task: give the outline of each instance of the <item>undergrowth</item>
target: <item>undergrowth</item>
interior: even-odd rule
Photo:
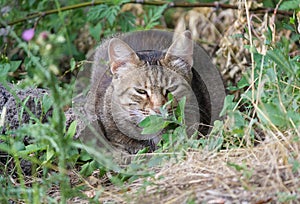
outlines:
[[[3,156],[0,161],[0,203],[16,202],[35,203],[66,203],[69,198],[81,197],[93,202],[97,202],[97,197],[101,196],[101,189],[96,197],[90,198],[82,192],[90,187],[86,185],[72,186],[70,180],[70,174],[76,171],[78,179],[83,180],[95,171],[99,170],[99,180],[109,173],[109,182],[115,185],[122,186],[126,189],[125,182],[129,183],[140,177],[153,177],[156,173],[151,171],[151,167],[161,165],[168,160],[178,161],[185,158],[185,151],[202,150],[215,151],[243,147],[255,146],[267,139],[275,137],[279,140],[284,140],[285,131],[293,132],[295,142],[299,141],[300,113],[300,69],[299,54],[290,54],[290,46],[299,43],[300,36],[297,30],[296,16],[291,17],[288,22],[278,23],[279,29],[286,30],[292,33],[292,38],[282,37],[278,42],[274,41],[275,32],[269,28],[264,34],[263,53],[252,45],[256,40],[245,27],[246,33],[238,36],[246,41],[246,47],[252,55],[252,65],[244,74],[236,86],[229,85],[228,89],[232,92],[239,92],[240,97],[230,94],[226,97],[223,110],[221,114],[226,117],[224,121],[216,121],[210,135],[205,138],[197,138],[197,133],[188,139],[184,119],[184,111],[185,101],[181,100],[173,116],[166,115],[165,107],[161,107],[161,115],[148,117],[140,124],[144,129],[144,133],[153,133],[167,127],[172,127],[163,137],[160,147],[150,158],[141,150],[131,164],[122,168],[116,164],[109,158],[101,163],[87,152],[93,151],[98,158],[104,157],[102,153],[97,150],[83,144],[73,138],[76,131],[76,121],[67,128],[65,124],[66,120],[64,112],[71,104],[72,91],[74,87],[75,75],[83,62],[84,54],[77,49],[73,43],[77,36],[76,31],[87,23],[93,25],[86,31],[97,41],[114,33],[138,30],[145,28],[150,29],[159,24],[160,19],[167,6],[149,6],[145,8],[145,14],[142,18],[144,25],[134,26],[141,16],[137,16],[128,11],[122,11],[121,4],[128,1],[114,1],[110,4],[103,4],[89,8],[87,20],[84,20],[85,10],[81,8],[73,11],[62,12],[22,24],[18,24],[11,27],[6,24],[17,17],[25,17],[29,13],[38,12],[48,9],[58,9],[64,5],[63,1],[56,0],[55,5],[49,5],[48,1],[31,1],[27,3],[22,2],[23,10],[13,8],[15,3],[2,1],[1,16],[0,22],[2,26],[1,31],[0,81],[15,97],[17,102],[24,111],[30,112],[26,106],[26,101],[20,101],[16,96],[16,89],[22,89],[29,87],[42,87],[49,90],[49,95],[45,95],[40,101],[44,116],[50,109],[53,113],[45,124],[31,112],[31,121],[27,124],[20,124],[19,129],[10,129],[6,127],[7,131],[0,135],[0,152]],[[22,31],[34,28],[34,34],[38,33],[36,39],[25,41],[20,38]],[[30,162],[31,172],[30,176],[24,174],[22,162]],[[1,106],[0,128],[4,130],[5,108]],[[292,0],[290,4],[285,3],[286,9],[296,9]],[[51,194],[51,190],[59,188],[60,197]],[[15,89],[10,87],[7,83],[14,83]],[[29,137],[30,142],[26,144],[22,143]],[[172,103],[172,95],[167,103]],[[17,49],[11,54],[10,49]],[[299,164],[294,167],[300,169]]]

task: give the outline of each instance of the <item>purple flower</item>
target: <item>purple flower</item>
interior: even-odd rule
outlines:
[[[24,30],[22,34],[22,39],[28,42],[29,41],[34,37],[35,32],[34,28],[29,28],[31,29]]]
[[[45,31],[44,31],[40,33],[39,36],[40,37],[44,40],[47,40],[49,37],[49,32]]]

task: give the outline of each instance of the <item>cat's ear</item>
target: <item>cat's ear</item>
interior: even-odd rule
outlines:
[[[177,22],[176,26],[174,30],[173,41],[172,39],[173,43],[186,29],[185,18],[185,14],[184,14],[182,15],[181,15]]]
[[[133,49],[129,47],[130,46],[118,38],[114,38],[110,40],[108,48],[108,52],[109,60],[111,71],[113,74],[117,72],[120,67],[126,67],[123,65],[127,65],[129,66],[138,64],[140,62],[138,57]]]
[[[176,38],[174,40],[172,44],[167,51],[166,55],[165,56],[165,60],[170,63],[173,67],[179,67],[183,65],[184,65],[190,69],[192,68],[193,64],[193,42],[191,36],[191,32],[187,30],[179,34],[179,33],[176,34]]]

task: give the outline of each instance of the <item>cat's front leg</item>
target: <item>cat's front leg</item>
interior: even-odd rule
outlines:
[[[149,140],[138,140],[132,139],[129,141],[129,145],[126,147],[126,151],[127,151],[131,154],[135,154],[140,150],[145,149],[143,148],[148,148],[148,152],[154,152],[157,148],[157,143],[155,143],[155,141],[151,139]]]

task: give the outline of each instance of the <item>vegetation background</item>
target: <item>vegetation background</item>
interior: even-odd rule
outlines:
[[[0,203],[134,203],[138,202],[151,203],[294,203],[300,202],[300,68],[299,56],[300,10],[298,0],[222,1],[217,3],[212,1],[189,1],[185,2],[147,1],[136,3],[126,0],[82,2],[82,1],[47,0],[13,1],[1,0],[0,21],[0,82],[14,97],[21,110],[18,114],[19,119],[28,111],[31,120],[25,124],[21,122],[16,129],[5,126],[6,108],[0,106]],[[88,61],[88,57],[100,41],[116,33],[148,29],[173,29],[178,19],[182,15],[193,34],[193,38],[206,49],[223,76],[228,92],[222,113],[224,120],[215,122],[212,132],[202,139],[186,138],[184,134],[184,126],[170,135],[176,140],[170,140],[152,155],[139,153],[130,165],[119,166],[112,159],[105,160],[100,152],[73,139],[76,129],[76,121],[66,128],[64,111],[70,107],[76,74]],[[24,90],[30,87],[46,88],[50,93],[34,100],[41,108],[41,114],[37,118],[27,107],[28,97],[23,100],[17,97],[18,90]],[[86,150],[94,151],[93,158]],[[51,109],[51,117],[46,114]],[[47,116],[47,123],[43,120]]]

